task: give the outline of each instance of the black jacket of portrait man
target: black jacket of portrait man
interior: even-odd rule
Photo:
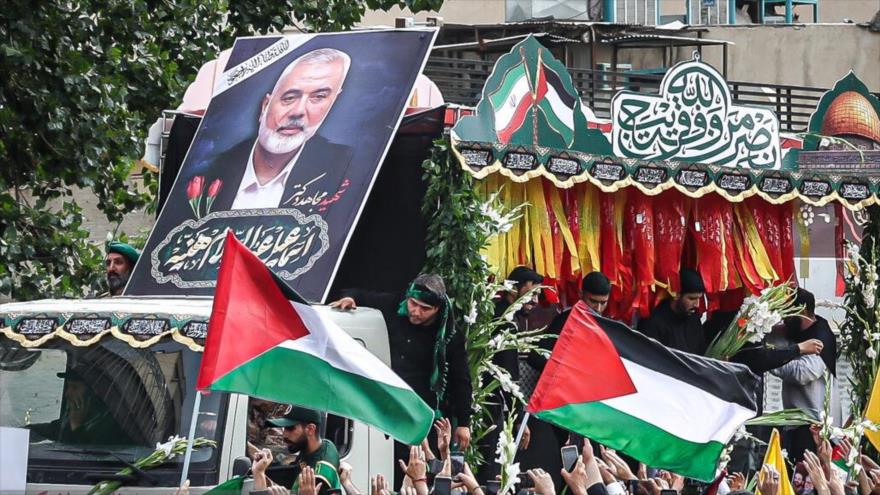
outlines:
[[[295,208],[306,214],[313,213],[323,213],[323,209],[335,202],[345,203],[349,196],[344,195],[349,186],[343,182],[350,180],[350,168],[353,151],[351,147],[330,141],[319,134],[315,134],[305,142],[301,153],[291,168],[279,206],[285,208]],[[248,139],[217,155],[204,174],[199,173],[182,179],[187,182],[177,189],[184,196],[175,202],[178,207],[187,201],[185,185],[196,175],[205,175],[205,191],[215,179],[221,179],[223,183],[210,211],[223,211],[231,209],[242,180],[256,140]]]

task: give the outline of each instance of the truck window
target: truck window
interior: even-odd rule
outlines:
[[[286,457],[290,454],[281,428],[273,428],[265,426],[265,419],[282,416],[289,411],[289,405],[276,403],[252,397],[249,401],[247,447],[247,453],[250,458],[257,449],[268,448],[272,450],[274,458],[281,463],[285,463]],[[351,442],[354,424],[351,420],[332,414],[326,414],[322,437],[333,442],[341,458],[345,457],[351,449]]]
[[[59,339],[51,340],[39,348],[24,348],[0,335],[0,425],[30,429],[28,482],[90,483],[87,474],[111,474],[154,451],[157,443],[164,442],[172,435],[187,436],[195,393],[194,388],[200,355],[173,341],[161,342],[146,349],[138,349],[112,337],[87,347],[77,347]],[[202,398],[196,435],[220,441],[223,429],[225,394],[212,394]],[[204,481],[216,480],[218,455],[213,448],[194,451],[191,470]],[[173,478],[183,457],[179,456],[168,464],[150,472],[156,476]]]

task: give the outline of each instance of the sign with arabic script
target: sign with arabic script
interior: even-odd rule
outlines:
[[[215,81],[213,96],[124,294],[129,295],[211,295],[214,289],[225,233],[229,229],[271,269],[308,300],[324,302],[344,252],[426,59],[436,34],[435,28],[241,38],[236,41],[223,73]]]
[[[772,111],[755,107],[734,105],[726,82],[718,72],[695,56],[694,60],[677,64],[664,76],[658,96],[625,91],[618,92],[612,100],[612,143],[616,156],[646,160],[672,160],[757,169],[780,169],[781,163],[778,119]]]

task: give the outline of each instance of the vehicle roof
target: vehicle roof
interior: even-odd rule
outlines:
[[[178,296],[174,297],[121,296],[95,299],[50,299],[0,304],[0,333],[26,347],[37,347],[54,338],[60,338],[79,346],[92,344],[109,336],[122,340],[135,347],[147,347],[169,336],[196,351],[201,351],[213,302],[213,297]],[[384,319],[378,310],[362,307],[352,311],[335,310],[326,305],[312,305],[316,310],[326,316],[351,336],[362,343],[386,364],[391,362]],[[24,323],[36,323],[36,327],[22,328]],[[143,326],[156,323],[156,327],[150,328]]]
[[[100,313],[109,312],[138,314],[161,313],[176,313],[207,318],[211,313],[213,298],[209,297],[145,297],[141,296],[133,297],[114,297],[87,299],[48,299],[0,304],[0,313],[31,314],[39,314],[50,313],[55,314],[70,313],[74,314],[87,313]]]

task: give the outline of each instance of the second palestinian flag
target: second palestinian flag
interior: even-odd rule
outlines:
[[[670,349],[620,323],[592,315],[583,302],[578,302],[573,308],[528,405],[528,411],[539,418],[621,451],[650,466],[668,470],[707,482],[715,478],[717,463],[723,448],[741,424],[756,415],[756,395],[759,384],[758,378],[742,365],[715,360]]]
[[[277,402],[292,404],[333,413],[369,424],[408,444],[418,444],[426,437],[434,418],[433,410],[391,369],[319,311],[312,307],[267,268],[260,259],[239,242],[230,230],[225,242],[206,342],[196,389],[236,392]]]

